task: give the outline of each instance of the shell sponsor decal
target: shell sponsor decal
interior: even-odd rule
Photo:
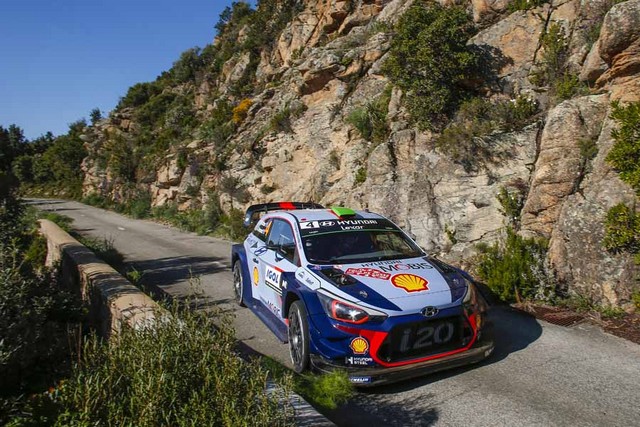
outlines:
[[[259,282],[259,272],[257,267],[254,267],[253,272],[253,282],[255,286],[257,286]]]
[[[391,281],[394,286],[401,288],[408,292],[418,292],[428,290],[428,281],[425,279],[419,276],[411,274],[397,274],[392,277]]]
[[[361,337],[356,337],[351,341],[350,346],[354,354],[363,355],[361,354],[366,354],[369,348],[369,344],[368,342],[365,338]]]

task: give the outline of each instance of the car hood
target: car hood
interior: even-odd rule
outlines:
[[[464,296],[467,285],[456,270],[450,267],[445,268],[425,257],[407,259],[316,267],[316,272],[323,276],[322,287],[332,292],[354,301],[358,301],[388,311],[416,312],[427,306],[441,307],[451,304]],[[347,284],[339,285],[331,276],[339,272],[349,277]],[[458,276],[458,280],[453,280],[454,276]]]

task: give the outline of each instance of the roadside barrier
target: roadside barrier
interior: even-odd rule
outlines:
[[[152,299],[132,284],[112,267],[100,259],[91,251],[50,220],[41,219],[39,223],[41,232],[47,241],[47,254],[46,265],[51,267],[59,263],[63,280],[80,294],[89,305],[89,317],[97,332],[102,336],[107,338],[119,332],[123,322],[136,329],[150,326],[167,312]]]

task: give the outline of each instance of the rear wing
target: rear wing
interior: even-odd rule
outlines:
[[[270,211],[287,210],[310,209],[324,209],[323,206],[313,202],[275,202],[269,203],[251,205],[246,211],[244,218],[244,227],[251,227],[259,218],[261,213],[265,213]]]

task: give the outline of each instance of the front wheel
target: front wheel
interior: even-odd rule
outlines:
[[[239,260],[234,263],[233,270],[233,280],[235,300],[237,304],[243,307],[245,306],[243,297],[244,291],[243,279],[241,262]]]
[[[295,372],[300,373],[306,370],[309,365],[309,330],[307,320],[307,313],[303,303],[300,301],[294,301],[290,308],[288,317],[289,323],[288,335],[290,354]]]

